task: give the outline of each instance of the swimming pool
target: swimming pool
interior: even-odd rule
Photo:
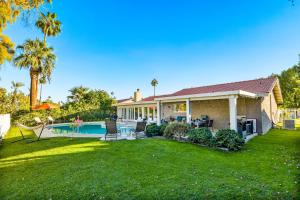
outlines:
[[[80,134],[98,134],[103,135],[106,133],[106,129],[104,124],[100,123],[92,124],[88,123],[84,123],[77,127],[73,127],[72,124],[63,124],[49,125],[47,128],[50,130],[52,130],[52,133],[57,134],[75,134],[73,133]],[[124,134],[129,134],[134,130],[134,126],[133,125],[123,124],[117,124],[117,128],[119,133]]]

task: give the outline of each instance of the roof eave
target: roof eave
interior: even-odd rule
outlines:
[[[159,98],[155,98],[155,101],[159,101],[174,100],[186,99],[201,98],[206,98],[225,97],[235,95],[246,96],[244,97],[254,98],[258,97],[257,94],[249,92],[242,90],[234,90],[234,91],[216,92],[207,93],[197,94],[186,95],[176,96],[172,96]]]

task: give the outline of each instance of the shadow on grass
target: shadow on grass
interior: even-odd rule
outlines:
[[[290,180],[295,177],[286,177],[285,171],[289,168],[280,165],[281,169],[276,175],[271,168],[274,164],[271,158],[277,158],[276,163],[280,163],[285,160],[281,158],[287,153],[294,154],[299,163],[299,151],[294,152],[295,146],[299,144],[300,137],[291,132],[286,133],[290,136],[286,137],[279,131],[275,130],[271,133],[254,139],[247,144],[247,149],[238,153],[227,154],[188,144],[174,141],[153,139],[129,141],[111,142],[107,143],[83,138],[71,140],[67,138],[55,138],[35,143],[27,144],[22,142],[13,144],[5,142],[0,152],[0,173],[0,180],[8,187],[0,187],[0,196],[6,199],[99,199],[107,198],[112,199],[196,199],[210,199],[219,198],[230,199],[239,197],[241,199],[273,199],[279,190],[278,199],[291,199],[295,197],[295,187],[292,195],[286,194],[283,186],[279,187],[275,184],[288,180],[289,186],[294,187]],[[264,170],[259,169],[260,161],[263,165]],[[295,178],[299,179],[299,173]],[[282,151],[285,147],[287,151]]]
[[[35,141],[37,140],[37,136],[31,131],[22,130],[24,135],[24,136],[29,139],[23,140],[19,140],[22,139],[22,138],[18,128],[16,127],[12,127],[4,140],[2,145],[0,145],[0,159],[4,159],[8,157],[17,156],[22,154],[33,153],[38,151],[42,151],[61,147],[65,147],[67,148],[68,146],[86,144],[92,142],[97,142],[101,143],[98,139],[94,138],[72,138],[62,137],[56,138],[42,139],[39,141]]]

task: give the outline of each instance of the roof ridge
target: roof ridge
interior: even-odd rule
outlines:
[[[229,82],[216,84],[210,85],[197,86],[188,88],[184,88],[180,90],[173,93],[171,94],[174,94],[187,89],[191,89],[205,87],[209,87],[223,85],[231,84],[242,83],[253,81],[263,80],[270,79],[277,79],[277,77],[269,76],[271,77],[260,78],[248,80],[242,81]]]

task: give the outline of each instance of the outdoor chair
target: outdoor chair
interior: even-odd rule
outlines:
[[[53,124],[55,120],[50,116],[48,116],[48,123],[51,124],[49,123]]]
[[[107,120],[105,121],[106,129],[105,140],[110,139],[110,140],[114,139],[117,140],[118,131],[117,130],[117,125],[115,120]]]
[[[136,129],[135,128],[135,133],[136,139],[140,138],[144,138],[145,134],[146,122],[137,122]]]
[[[209,128],[213,131],[214,131],[213,126],[213,121],[215,120],[209,120],[207,126]]]

